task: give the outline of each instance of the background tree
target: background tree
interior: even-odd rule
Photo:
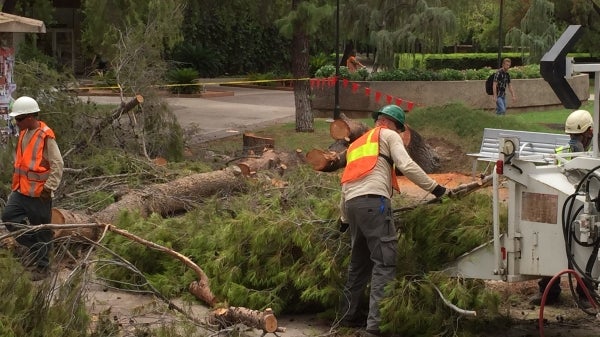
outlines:
[[[346,32],[345,37],[350,40],[374,46],[376,51],[374,70],[395,68],[395,54],[399,52],[407,52],[411,53],[420,52],[439,52],[446,43],[455,44],[456,17],[450,9],[442,6],[441,1],[437,0],[378,0],[362,1],[354,0],[342,7],[342,31]]]
[[[559,34],[557,26],[555,25],[553,16],[554,12],[554,5],[550,1],[544,0],[533,0],[521,21],[520,28],[512,27],[507,34],[506,42],[514,47],[519,48],[523,55],[523,59],[530,63],[539,63],[542,57],[552,46],[556,40]]]
[[[82,9],[85,17],[83,22],[82,43],[91,53],[101,55],[111,61],[118,53],[117,45],[121,42],[124,36],[133,34],[142,39],[138,43],[147,49],[139,55],[149,59],[160,60],[162,52],[172,47],[182,39],[181,29],[183,18],[184,0],[83,0]],[[146,56],[145,52],[152,52]]]
[[[292,0],[291,5],[291,11],[284,17],[277,21],[280,28],[280,32],[287,37],[291,37],[292,41],[291,56],[292,54],[292,75],[297,79],[305,79],[309,77],[309,57],[310,53],[309,42],[311,36],[317,32],[325,20],[331,18],[334,11],[333,7],[326,4],[322,4],[305,0]],[[314,128],[313,124],[314,118],[310,105],[309,98],[309,85],[308,80],[296,80],[294,87],[294,91],[296,114],[296,132],[313,132]]]
[[[593,55],[598,55],[600,52],[600,46],[597,42],[600,38],[600,1],[596,0],[551,0],[555,7],[554,15],[560,26],[565,26],[568,24],[579,24],[583,26],[584,33],[574,48],[578,51],[582,51],[589,52]]]
[[[487,51],[498,46],[498,22],[499,2],[496,0],[487,0],[474,2],[467,0],[443,0],[442,4],[452,10],[456,17],[457,26],[456,37],[456,43],[461,44],[472,45],[473,52],[483,51]]]
[[[289,9],[288,1],[277,0],[269,1],[235,0],[226,1],[214,0],[189,0],[187,6],[183,28],[184,43],[178,44],[171,55],[173,61],[195,68],[203,77],[213,77],[225,74],[243,74],[261,72],[267,72],[288,73],[290,68],[290,40],[280,35],[274,21],[284,15]]]
[[[173,47],[182,37],[180,30],[183,20],[183,0],[87,0],[82,3],[83,11],[85,15],[83,35],[83,42],[92,50],[110,61],[110,77],[114,76],[115,81],[121,92],[123,102],[125,93],[129,97],[141,93],[144,97],[143,114],[130,114],[129,123],[135,134],[135,140],[141,154],[149,158],[160,156],[173,160],[178,160],[182,157],[181,128],[173,114],[155,93],[158,84],[162,84],[167,69],[166,62],[163,57],[165,51]]]

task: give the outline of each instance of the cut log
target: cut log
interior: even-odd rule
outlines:
[[[323,172],[332,172],[344,167],[346,164],[346,153],[348,146],[348,142],[342,139],[341,140],[337,140],[329,146],[327,150],[313,149],[308,152],[306,156],[306,160],[312,167],[315,170]]]
[[[252,133],[243,133],[243,152],[245,155],[252,154],[260,154],[270,149],[274,149],[274,139],[270,138],[257,136]]]
[[[201,202],[203,198],[211,196],[217,193],[224,193],[237,191],[245,187],[245,180],[236,169],[228,168],[229,169],[196,174],[178,179],[171,182],[152,185],[143,190],[129,190],[121,196],[120,200],[93,214],[85,214],[69,210],[57,208],[52,209],[52,223],[59,224],[76,224],[96,222],[115,222],[120,211],[125,210],[138,212],[145,217],[154,212],[163,215],[176,214],[187,210],[193,205]],[[87,229],[71,229],[56,231],[53,236],[57,238],[77,234],[93,241],[97,239],[97,231],[85,228]]]
[[[111,223],[115,222],[119,213],[123,210],[138,211],[141,216],[146,217],[152,213],[156,213],[167,216],[183,212],[192,208],[204,198],[220,193],[228,193],[241,190],[245,185],[245,179],[238,171],[231,168],[222,170],[196,174],[177,179],[171,182],[151,185],[143,190],[133,190],[126,194],[118,201],[93,215],[94,219],[99,222]]]
[[[268,308],[264,311],[251,310],[243,307],[230,307],[228,308],[222,308],[212,311],[207,318],[207,323],[211,325],[217,326],[221,329],[237,324],[241,323],[253,328],[260,329],[267,333],[272,333],[285,331],[285,328],[278,327],[278,323],[272,309]]]
[[[302,151],[297,149],[295,153],[281,152],[277,152],[273,150],[267,150],[259,157],[244,158],[236,164],[239,168],[244,176],[253,176],[256,172],[266,170],[274,170],[282,176],[288,167],[296,166],[300,162],[304,162],[305,160],[302,155]]]
[[[75,227],[73,228],[66,228],[54,230],[53,234],[54,238],[61,238],[69,236],[76,240],[78,237],[82,237],[88,240],[95,241],[99,239],[101,233],[99,227]],[[54,208],[52,209],[51,222],[54,224],[79,224],[91,222],[91,216],[84,214],[70,211],[64,209]]]
[[[345,140],[349,142],[352,142],[358,138],[370,129],[370,127],[364,123],[360,121],[350,119],[342,113],[340,113],[340,119],[334,120],[330,125],[330,134],[334,140]]]
[[[406,149],[410,157],[427,173],[433,173],[440,169],[440,158],[436,151],[427,144],[418,132],[406,125],[406,130],[400,134]],[[339,169],[345,167],[346,163],[346,153],[349,142],[342,140],[337,140],[330,146],[327,151],[316,149],[310,150],[307,154],[306,160],[315,170],[325,172],[331,172]]]

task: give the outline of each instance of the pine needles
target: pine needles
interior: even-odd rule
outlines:
[[[225,306],[237,306],[260,310],[271,308],[277,313],[328,311],[330,315],[337,310],[346,273],[350,249],[348,234],[339,233],[337,226],[339,195],[339,178],[336,174],[316,173],[306,166],[288,170],[287,186],[276,188],[266,184],[269,179],[257,179],[245,194],[208,198],[201,207],[179,218],[161,219],[158,215],[141,221],[133,214],[123,215],[118,226],[142,234],[146,239],[168,246],[190,257],[207,273],[211,281],[210,287]],[[412,336],[451,335],[465,327],[456,322],[472,324],[482,320],[458,319],[459,315],[444,304],[436,291],[436,287],[456,306],[493,317],[497,314],[498,296],[486,289],[483,282],[451,278],[441,272],[447,263],[453,262],[458,256],[491,239],[491,200],[489,195],[474,193],[457,200],[423,206],[398,215],[397,223],[402,223],[399,242],[398,277],[388,288],[389,293],[381,308],[385,322],[383,329]],[[184,288],[172,286],[188,284],[195,276],[170,258],[141,248],[134,248],[120,238],[109,240],[109,246],[126,259],[133,262],[161,292],[173,296],[183,293]],[[123,271],[108,274],[112,279],[119,280],[131,273]]]

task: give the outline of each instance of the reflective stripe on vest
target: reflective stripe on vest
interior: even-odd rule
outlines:
[[[555,153],[558,154],[565,153],[569,153],[573,152],[571,146],[569,145],[566,145],[562,146],[555,148]],[[573,158],[571,157],[563,157],[564,160],[570,160]]]
[[[12,185],[12,190],[31,197],[40,197],[44,185],[50,174],[50,165],[43,157],[43,151],[46,137],[55,138],[53,131],[44,123],[40,121],[40,127],[35,130],[29,142],[23,151],[22,146],[23,139],[27,130],[21,130],[17,144]]]
[[[351,143],[347,151],[346,159],[347,163],[341,179],[341,184],[359,179],[363,177],[373,170],[379,157],[379,138],[381,127],[376,127]],[[394,167],[392,164],[391,173],[391,181],[393,188],[399,191],[399,187]]]

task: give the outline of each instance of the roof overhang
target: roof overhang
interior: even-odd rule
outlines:
[[[46,28],[44,22],[39,20],[24,17],[6,13],[0,11],[0,32],[29,33],[46,33]]]

